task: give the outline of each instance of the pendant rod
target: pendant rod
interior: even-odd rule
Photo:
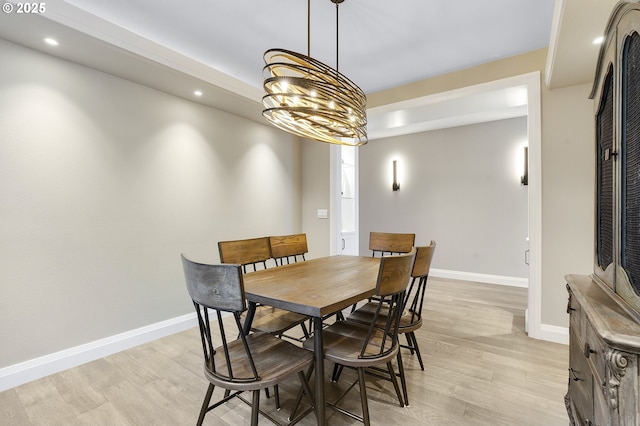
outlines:
[[[340,3],[336,2],[336,75],[339,76],[339,56],[338,52],[339,46],[339,4]]]
[[[308,8],[307,25],[308,29],[307,46],[307,56],[310,57],[310,24],[311,20],[310,15],[310,1],[312,0],[308,0]]]

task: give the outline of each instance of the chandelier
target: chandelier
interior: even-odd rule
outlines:
[[[366,129],[366,96],[358,86],[338,71],[338,6],[345,0],[329,0],[336,5],[336,68],[334,69],[310,56],[310,0],[308,0],[308,51],[306,55],[283,49],[269,49],[264,54],[265,65],[263,69],[265,95],[262,100],[264,109],[262,114],[270,123],[279,128],[302,137],[334,144],[357,146],[366,144],[368,140]]]

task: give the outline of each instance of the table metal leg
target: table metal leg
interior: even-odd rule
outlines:
[[[314,349],[315,371],[315,392],[316,406],[317,424],[320,426],[325,426],[326,422],[325,417],[324,366],[323,335],[323,324],[322,317],[314,317]]]

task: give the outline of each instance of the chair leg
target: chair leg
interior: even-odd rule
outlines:
[[[358,378],[360,390],[361,404],[362,405],[363,419],[364,426],[370,426],[370,419],[368,405],[368,401],[366,392],[365,373],[364,368],[358,368]]]
[[[414,332],[410,332],[408,335],[412,340],[413,341],[413,345],[412,345],[415,349],[416,354],[418,358],[419,363],[422,371],[423,370],[424,372],[424,366],[417,340],[417,339]]]
[[[313,371],[313,366],[311,366],[306,376],[303,372],[299,371],[299,377],[301,381],[302,385],[303,388],[309,399],[310,404],[314,409],[314,413],[316,408],[315,405],[315,400],[313,395],[309,384],[309,380]]]
[[[215,387],[213,384],[209,384],[201,409],[197,423],[197,426],[201,426],[203,422],[205,416],[208,410],[209,403],[213,392]]]
[[[339,364],[334,364],[334,367],[331,379],[331,382],[336,383],[337,383],[344,368],[345,367]]]
[[[402,351],[398,351],[397,359],[399,370],[401,385],[404,397],[404,406],[409,407],[408,394],[406,380],[403,363],[401,352]]]
[[[407,346],[410,351],[411,355],[415,354],[414,353],[414,344],[411,338],[411,333],[406,333],[405,336],[407,342]]]
[[[304,322],[300,324],[301,328],[302,328],[303,334],[305,338],[306,339],[310,338],[310,334]]]
[[[299,391],[295,402],[292,411],[288,420],[291,422],[295,417],[295,415],[300,404],[304,393],[308,393],[308,395],[311,401],[315,412],[315,402],[313,399],[310,388],[308,382],[312,374],[314,369],[314,365],[311,365],[307,373],[306,374],[305,381],[303,381],[303,385]]]
[[[390,378],[394,386],[399,403],[400,407],[404,407],[403,399],[402,394],[401,396],[400,390],[395,372],[392,364],[390,360],[387,364],[387,366],[389,373]]]
[[[275,397],[276,409],[278,411],[280,411],[281,407],[280,405],[279,390],[278,385],[274,385],[274,393]]]
[[[253,390],[252,406],[251,419],[251,426],[257,426],[258,424],[259,406],[260,395],[260,391],[259,390],[255,390],[254,392]]]
[[[306,375],[301,371],[298,372],[299,379],[301,383],[301,393],[299,393],[299,397],[301,397],[302,393],[306,394],[309,400],[312,409],[317,418],[317,410],[315,404],[315,400],[312,393],[311,394],[311,389],[309,385],[309,379],[313,370],[313,365],[311,367]],[[299,398],[296,402],[295,408],[296,412],[300,402]],[[289,419],[290,422],[294,419],[294,413],[293,411]]]

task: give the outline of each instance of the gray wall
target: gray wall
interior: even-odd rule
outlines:
[[[308,233],[312,257],[329,254],[329,221],[315,218],[316,208],[329,208],[329,154],[328,145],[302,142],[268,126],[261,125],[0,40],[0,236],[0,368],[191,312],[177,255],[182,252],[201,260],[217,261],[216,240],[303,231]],[[564,273],[590,273],[593,255],[593,103],[587,99],[588,84],[554,91],[542,90],[543,159],[542,323],[554,326],[567,326]],[[445,76],[451,87],[439,80],[433,86],[441,91],[543,68],[546,51],[507,60],[512,66],[488,65]],[[388,201],[421,187],[406,179],[399,194],[392,194],[387,176],[376,191]],[[444,239],[419,231],[418,243],[439,239],[434,267],[442,268]],[[364,240],[373,225],[361,223]],[[411,88],[412,98],[429,93]],[[383,174],[377,168],[370,176],[374,180]],[[364,148],[376,151],[376,140]],[[361,176],[361,185],[369,185],[367,176]],[[389,167],[390,157],[379,167]]]
[[[427,132],[372,141],[360,148],[360,254],[367,254],[369,231],[416,233],[416,245],[427,245],[432,238],[438,243],[432,267],[444,270],[524,278],[528,277],[527,267],[523,261],[528,227],[527,187],[520,185],[520,171],[522,167],[522,151],[527,141],[526,117],[512,119]],[[391,163],[395,158],[398,162],[400,191],[391,191]]]
[[[0,368],[43,355],[186,314],[193,310],[186,291],[178,254],[183,253],[200,260],[218,261],[216,241],[301,231],[301,142],[278,130],[184,100],[121,79],[0,40],[0,236]]]
[[[326,143],[321,143],[304,139],[301,144],[303,177],[302,182],[303,195],[302,212],[302,228],[307,235],[309,252],[307,258],[314,258],[330,255],[330,219],[317,219],[317,209],[330,209],[330,145]]]
[[[368,106],[373,107],[493,81],[536,71],[541,72],[541,87],[542,143],[541,149],[542,201],[541,282],[541,322],[549,331],[563,333],[568,325],[568,316],[566,312],[566,293],[564,275],[570,273],[589,274],[592,270],[593,261],[594,151],[594,125],[593,102],[588,99],[590,83],[548,91],[544,84],[547,55],[547,48],[412,83],[368,96]]]
[[[542,151],[542,206],[543,210],[542,263],[542,323],[568,326],[568,316],[566,312],[567,295],[564,278],[565,274],[590,274],[593,270],[594,248],[594,210],[595,154],[594,109],[593,101],[588,99],[592,84],[584,84],[543,92],[542,103],[543,142]]]

